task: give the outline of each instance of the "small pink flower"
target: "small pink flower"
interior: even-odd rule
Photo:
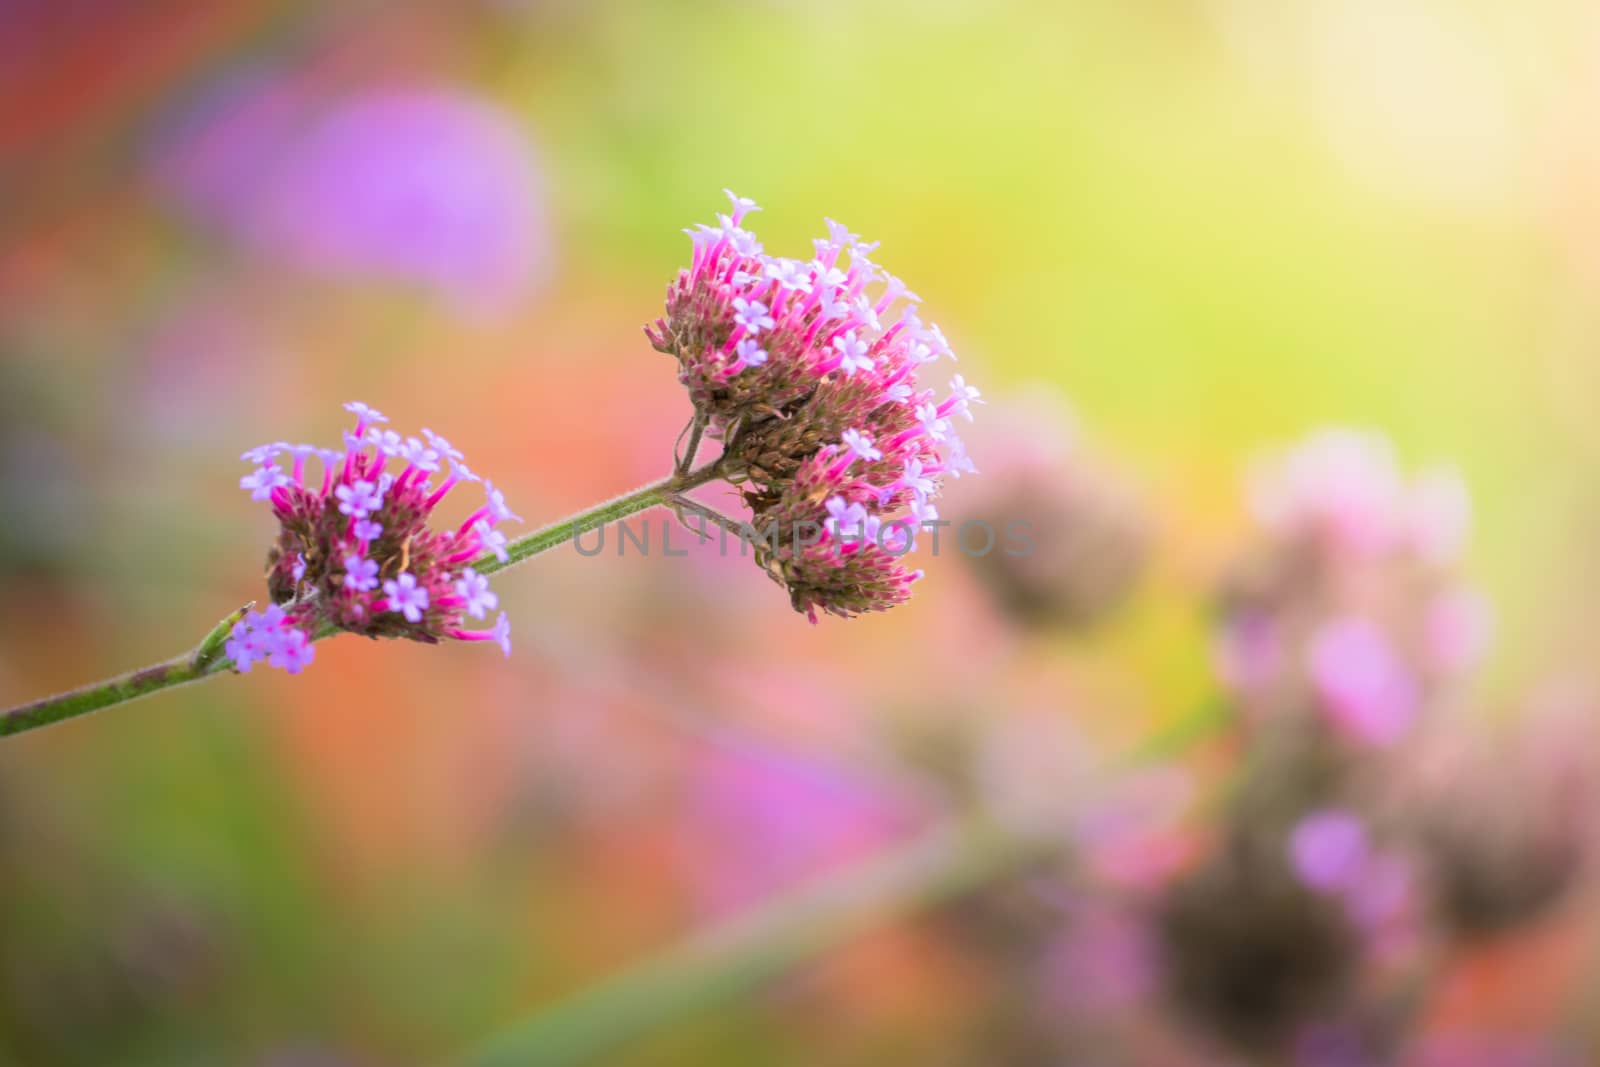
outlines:
[[[414,623],[420,622],[430,602],[429,592],[425,586],[419,587],[414,575],[404,572],[396,579],[385,581],[382,586],[387,597],[386,606],[387,610],[403,614],[407,621]]]

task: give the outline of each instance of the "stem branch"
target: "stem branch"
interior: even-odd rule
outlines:
[[[247,605],[220,621],[191,651],[133,671],[0,711],[0,737],[21,733],[224,673],[233,665],[222,653],[234,626],[253,605]],[[490,556],[475,562],[479,573],[490,574],[526,560],[558,546],[586,532],[668,500],[681,492],[720,478],[720,459],[698,469],[684,471],[586,510],[507,544],[507,560],[501,561]],[[338,631],[325,626],[310,636],[317,641]]]
[[[118,704],[129,702],[162,690],[192,683],[222,672],[232,664],[221,654],[233,627],[253,605],[245,605],[220,621],[192,651],[152,665],[0,712],[0,737],[28,731]]]
[[[679,493],[714,480],[720,476],[720,459],[698,469],[673,475],[548,525],[506,545],[507,558],[503,561],[491,556],[481,558],[472,565],[479,574],[491,574],[518,564],[570,541],[583,534],[658,504],[666,504]]]

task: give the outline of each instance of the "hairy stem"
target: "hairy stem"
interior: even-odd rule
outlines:
[[[679,493],[720,478],[720,460],[695,470],[673,475],[565,518],[508,543],[506,547],[507,558],[503,561],[491,556],[481,558],[472,565],[480,574],[491,574],[508,568],[548,551],[591,531],[659,504],[666,504]]]
[[[221,653],[234,626],[253,605],[246,605],[221,620],[193,650],[159,663],[0,712],[0,737],[31,730],[118,704],[129,702],[162,690],[192,683],[225,671],[232,665]]]
[[[232,629],[252,604],[222,619],[193,650],[152,665],[0,712],[0,737],[21,733],[229,672],[233,663],[222,654]],[[600,526],[668,501],[677,494],[720,477],[720,460],[697,469],[680,473],[588,509],[507,544],[505,562],[489,556],[475,562],[479,573],[490,574],[536,556]],[[337,631],[329,626],[312,635],[314,641],[330,636]]]
[[[711,538],[706,530],[705,523],[711,523],[740,538],[754,538],[754,532],[750,524],[724,514],[716,509],[684,496],[674,495],[666,501],[667,505],[682,513],[694,514],[705,521],[697,530],[684,521],[685,526],[695,531],[703,541]]]
[[[677,457],[674,469],[675,474],[682,476],[690,471],[697,456],[707,423],[706,415],[697,411],[684,431],[688,437],[688,442],[681,455]]]

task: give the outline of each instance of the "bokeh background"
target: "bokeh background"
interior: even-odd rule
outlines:
[[[1407,469],[1453,463],[1475,503],[1465,574],[1494,603],[1494,647],[1455,712],[1463,721],[1508,721],[1550,685],[1576,693],[1600,682],[1593,590],[1600,579],[1600,14],[1591,3],[1556,1],[11,3],[0,5],[0,704],[167,656],[262,594],[267,511],[235,488],[245,448],[279,438],[336,442],[347,399],[447,434],[537,524],[661,476],[688,410],[670,364],[639,329],[686,258],[684,227],[722,211],[727,185],[766,208],[751,220],[770,250],[801,253],[831,215],[883,243],[877,258],[910,282],[992,404],[982,411],[971,442],[979,468],[1003,466],[1016,440],[985,457],[981,415],[1093,458],[1139,511],[1088,568],[1121,567],[1119,545],[1145,560],[1113,608],[1041,627],[961,561],[930,563],[930,576],[906,608],[811,627],[749,561],[556,553],[498,583],[518,641],[510,661],[479,648],[331,641],[302,677],[259,672],[161,696],[0,745],[0,1063],[390,1065],[448,1062],[513,1022],[716,923],[893,848],[952,811],[939,759],[1020,719],[1045,719],[1074,738],[1081,775],[1047,776],[1042,789],[1122,817],[1146,885],[1181,867],[1215,834],[1219,798],[1246,760],[1237,736],[1164,750],[1159,769],[1179,778],[1133,797],[1090,784],[1109,760],[1219,701],[1213,653],[1214,591],[1257,533],[1242,489],[1251,458],[1330,423],[1386,434]],[[1150,930],[1098,897],[1094,916],[1059,920],[1056,981],[1020,981],[1012,954],[992,950],[1015,908],[967,901],[868,930],[779,980],[685,1015],[594,1061],[620,1064],[1090,1063],[1072,1049],[1093,1029],[1095,1064],[1288,1062],[1210,1058],[1208,1039],[1176,1024],[1146,957]],[[1590,1063],[1600,947],[1586,891],[1485,946],[1456,946],[1437,963],[1413,1013],[1415,1040],[1489,1043],[1430,1063],[1559,1062],[1515,1057],[1536,1037]]]

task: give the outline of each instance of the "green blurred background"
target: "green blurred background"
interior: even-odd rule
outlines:
[[[479,649],[331,642],[304,676],[224,679],[0,745],[0,1063],[407,1064],[445,1060],[503,1025],[719,916],[865,854],[918,820],[918,804],[858,784],[874,721],[954,699],[994,711],[1012,686],[1040,688],[1097,737],[1128,743],[1184,715],[1211,688],[1203,596],[1247,528],[1238,487],[1249,456],[1329,422],[1390,433],[1407,463],[1459,463],[1476,500],[1472,569],[1498,607],[1498,644],[1482,700],[1491,715],[1540,673],[1594,674],[1596,318],[1600,318],[1600,12],[1585,2],[1161,0],[1136,2],[660,2],[62,4],[0,3],[0,697],[8,704],[177,652],[234,606],[257,597],[270,517],[235,488],[240,450],[279,437],[334,443],[348,398],[449,435],[535,524],[660,476],[688,409],[669,364],[639,334],[689,250],[681,227],[713,219],[726,185],[766,206],[752,221],[770,250],[803,252],[826,214],[883,243],[878,258],[917,289],[989,397],[1046,387],[1064,395],[1088,440],[1141,486],[1156,515],[1156,566],[1134,604],[1093,637],[1010,640],[953,559],[939,561],[913,603],[886,616],[809,627],[755,568],[710,560],[548,557],[498,583],[520,643],[509,663]],[[996,981],[921,926],[873,935],[790,982],[631,1047],[616,1063],[988,1063],[963,1037]],[[286,193],[275,170],[354,101],[441,99],[468,169],[416,192],[465,243],[381,247],[359,264],[335,262],[316,235],[361,206],[361,183],[335,189],[338,167],[391,169],[430,149],[393,113]],[[768,763],[809,783],[780,804],[832,812],[786,837],[731,816],[716,789],[762,788]],[[462,215],[424,200],[443,188],[470,200]]]

